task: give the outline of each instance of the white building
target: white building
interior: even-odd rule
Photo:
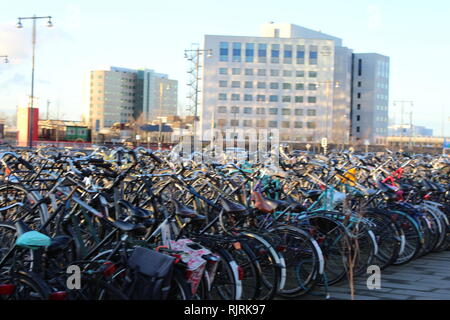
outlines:
[[[205,35],[204,49],[212,50],[212,57],[203,56],[203,94],[200,112],[201,129],[206,131],[214,127],[224,131],[228,129],[227,140],[238,134],[233,130],[251,128],[266,129],[276,128],[280,130],[280,140],[284,142],[317,142],[326,136],[331,143],[343,144],[350,142],[352,82],[352,50],[343,46],[341,39],[319,32],[291,24],[278,24],[270,23],[262,26],[260,37]]]
[[[177,105],[178,83],[176,80],[170,80],[166,74],[159,74],[152,70],[138,70],[114,67],[109,70],[103,70],[91,71],[90,86],[90,106],[89,121],[94,136],[102,132],[107,133],[111,126],[118,123],[123,124],[133,122],[137,120],[143,123],[151,122],[160,116],[163,117],[177,114]]]

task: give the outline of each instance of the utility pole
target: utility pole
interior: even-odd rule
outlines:
[[[47,105],[46,116],[46,120],[49,120],[49,107],[51,102],[49,101],[51,100],[47,100]]]
[[[400,139],[400,150],[403,150],[403,146],[404,128],[403,129],[404,123],[404,109],[406,104],[410,104],[408,105],[412,108],[414,104],[413,101],[407,100],[396,100],[398,101],[394,101],[394,106],[397,106],[398,103],[401,107],[401,119],[400,130],[401,134]],[[412,127],[410,127],[410,132],[412,129]]]

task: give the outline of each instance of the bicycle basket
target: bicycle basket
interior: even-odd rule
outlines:
[[[170,290],[175,258],[143,247],[136,247],[128,261],[128,274],[130,275],[131,281],[126,287],[125,292],[131,299],[138,300],[166,300]]]

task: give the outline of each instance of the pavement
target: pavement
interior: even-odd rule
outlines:
[[[355,292],[354,300],[450,300],[450,250],[445,252],[433,253],[427,255],[402,266],[390,266],[381,272],[381,289],[369,290],[366,283],[370,274],[358,277],[354,282]],[[348,279],[329,287],[330,299],[347,300],[352,300]],[[324,290],[319,287],[315,290],[313,295],[309,295],[306,299],[324,299]]]

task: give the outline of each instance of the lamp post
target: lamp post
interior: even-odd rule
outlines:
[[[328,100],[329,102],[330,97],[331,85],[333,85],[335,89],[340,87],[340,82],[330,81],[323,81],[321,82],[316,82],[317,86],[317,88],[320,88],[321,85],[325,85],[326,87],[326,92],[325,92],[327,104],[326,102],[326,121],[325,132],[325,136],[327,139],[328,141],[329,137],[328,134],[329,134],[328,130],[329,124],[329,112],[330,106]]]
[[[168,91],[171,89],[170,85],[168,85],[164,88],[164,83],[162,82],[160,82],[160,105],[158,115],[159,113],[158,119],[159,117],[159,130],[158,143],[158,147],[161,151],[162,143],[162,121],[163,117],[162,114],[162,110],[164,102],[164,91],[165,90]]]
[[[33,24],[32,35],[32,70],[31,89],[30,104],[29,111],[30,109],[29,118],[30,116],[29,123],[30,123],[29,128],[29,145],[31,149],[33,145],[33,118],[34,96],[34,88],[35,66],[35,57],[36,35],[36,20],[41,19],[48,19],[46,26],[49,27],[53,27],[52,18],[51,16],[43,16],[39,17],[35,15],[32,17],[19,17],[18,19],[17,28],[23,29],[22,20],[32,20]]]
[[[4,58],[4,63],[9,63],[8,56],[9,55],[1,55],[0,58]]]

